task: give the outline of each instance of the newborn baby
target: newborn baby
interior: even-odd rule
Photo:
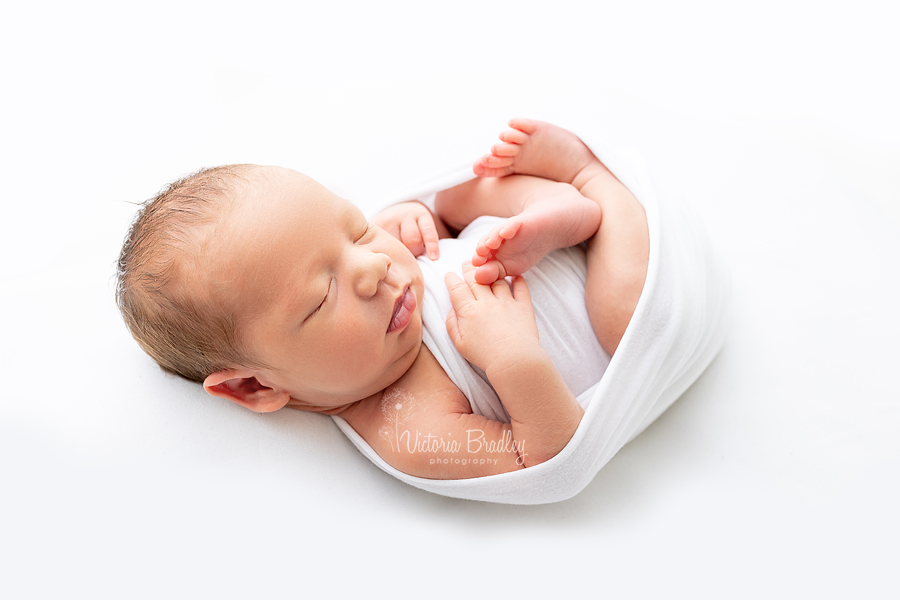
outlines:
[[[125,242],[119,261],[117,301],[135,340],[165,369],[202,384],[209,393],[262,413],[288,407],[340,416],[388,463],[404,473],[431,479],[460,479],[512,471],[544,462],[557,454],[572,437],[584,412],[540,342],[525,273],[551,252],[587,241],[584,300],[592,329],[604,351],[613,354],[640,298],[649,259],[649,237],[644,210],[636,199],[572,133],[546,123],[515,118],[490,153],[475,164],[476,179],[437,194],[434,213],[416,201],[390,207],[368,222],[359,209],[300,173],[281,168],[238,165],[204,170],[172,184],[142,208]],[[507,218],[482,236],[460,276],[448,272],[445,281],[452,307],[446,318],[446,331],[461,356],[484,373],[509,416],[508,423],[477,414],[423,341],[424,279],[416,255],[439,258],[439,238],[450,237],[484,214]],[[407,445],[389,434],[402,418]],[[413,432],[419,451],[409,451],[409,432]],[[463,452],[467,460],[449,460]]]

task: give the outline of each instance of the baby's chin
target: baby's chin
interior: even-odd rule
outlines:
[[[416,335],[408,351],[401,356],[387,368],[375,387],[379,388],[375,392],[382,391],[399,380],[412,368],[416,361],[423,346],[423,342],[421,320],[421,313],[417,311],[408,327],[415,326],[417,330]]]
[[[418,324],[418,334],[409,350],[388,366],[381,374],[376,377],[367,385],[361,387],[359,392],[346,394],[342,398],[334,399],[324,402],[325,406],[319,412],[326,412],[326,414],[337,414],[329,411],[342,410],[352,404],[371,397],[382,392],[402,379],[415,363],[424,345],[422,338],[421,313],[418,313],[410,325]],[[340,407],[332,404],[336,400]]]

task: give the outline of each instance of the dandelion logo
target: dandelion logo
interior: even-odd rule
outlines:
[[[393,450],[399,451],[399,443],[400,437],[399,426],[409,420],[416,403],[414,396],[402,388],[396,387],[384,393],[381,402],[381,408],[388,424],[393,426],[393,432],[389,426],[382,427],[379,432],[380,436],[390,441]],[[393,447],[396,440],[397,448]]]

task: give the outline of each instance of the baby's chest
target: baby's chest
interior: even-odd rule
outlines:
[[[398,411],[409,414],[461,412],[470,413],[471,409],[468,401],[452,381],[438,362],[424,344],[423,344],[416,360],[411,368],[393,384],[384,390],[381,402],[383,413],[388,414]]]

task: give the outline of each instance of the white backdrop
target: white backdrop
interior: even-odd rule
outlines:
[[[887,1],[829,4],[788,0],[733,7],[711,2],[463,2],[434,6],[418,2],[328,4],[164,2],[138,7],[106,2],[7,7],[1,24],[3,196],[0,375],[0,594],[10,597],[313,596],[336,591],[434,597],[564,597],[577,593],[621,597],[894,597],[900,473],[897,288],[900,230],[900,136],[897,19]],[[561,112],[604,120],[613,139],[642,148],[661,184],[693,197],[734,267],[739,319],[721,357],[675,407],[614,459],[582,494],[564,504],[513,508],[434,497],[390,479],[362,458],[327,419],[295,412],[258,417],[206,397],[198,387],[162,374],[129,338],[113,304],[113,265],[136,203],[153,195],[164,183],[201,166],[237,162],[278,164],[299,169],[366,207],[481,153],[510,116]]]

